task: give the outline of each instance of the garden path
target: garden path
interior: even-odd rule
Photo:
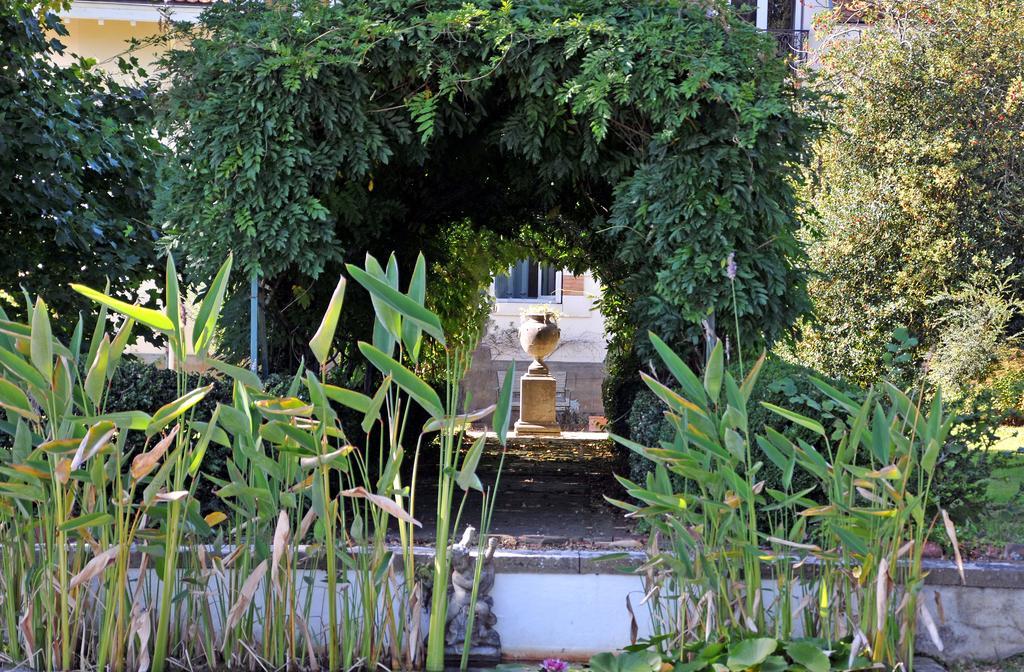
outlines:
[[[632,545],[631,525],[622,512],[606,502],[602,495],[620,496],[622,488],[613,477],[613,473],[625,473],[619,454],[605,434],[591,433],[567,433],[558,438],[510,438],[503,470],[500,479],[491,533],[502,538],[502,546],[539,546],[568,547],[621,544]],[[417,532],[417,541],[432,539],[435,519],[436,486],[427,477],[435,472],[436,464],[421,464],[415,516],[423,523],[423,529]],[[501,454],[500,443],[490,434],[477,472],[485,487],[494,485]],[[460,524],[460,531],[468,524],[480,526],[480,495],[472,491],[466,504]],[[461,490],[453,507],[458,507]]]

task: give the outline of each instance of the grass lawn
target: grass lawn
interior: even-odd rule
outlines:
[[[961,539],[971,547],[982,549],[988,545],[1000,547],[1008,543],[1024,543],[1024,503],[1019,495],[1024,491],[1024,453],[1019,450],[1024,447],[1024,427],[1003,427],[996,431],[1000,440],[991,448],[1008,455],[1012,462],[1007,466],[994,470],[987,491],[990,508],[980,520],[962,526]],[[1008,669],[1024,670],[1024,666]]]
[[[997,432],[999,439],[992,449],[1013,455],[1015,464],[995,471],[988,490],[989,499],[994,503],[1000,503],[1004,504],[1012,500],[1021,490],[1024,479],[1024,453],[1020,452],[1024,445],[1024,427],[1001,427]]]

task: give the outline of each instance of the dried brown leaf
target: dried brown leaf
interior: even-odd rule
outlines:
[[[344,491],[342,491],[342,496],[357,498],[365,498],[389,514],[403,521],[422,527],[421,523],[411,516],[394,501],[386,497],[370,493],[360,486]]]
[[[966,581],[964,567],[955,527],[946,510],[942,508],[941,513],[945,530],[952,544],[955,560],[962,584],[966,586]]]
[[[268,570],[268,560],[263,560],[253,571],[243,584],[237,600],[230,610],[224,629],[225,645],[229,634],[240,622],[251,603],[259,587],[260,582]]]
[[[81,584],[86,583],[100,576],[104,571],[108,567],[115,561],[120,550],[120,545],[115,545],[92,558],[71,580],[68,588],[73,589]]]
[[[284,554],[288,544],[290,532],[290,523],[289,518],[286,512],[282,510],[279,514],[276,528],[273,539],[272,549],[271,572],[271,579],[275,588],[280,592],[280,586],[278,573],[280,561]]]
[[[165,436],[149,451],[139,454],[133,460],[130,471],[133,479],[138,480],[142,478],[151,472],[155,468],[177,434],[181,424],[175,424],[171,431]]]

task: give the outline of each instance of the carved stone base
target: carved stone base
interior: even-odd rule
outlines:
[[[515,424],[514,428],[517,436],[539,435],[543,436],[560,435],[561,431],[556,419],[555,407],[556,393],[556,380],[548,374],[538,375],[527,373],[520,378],[520,417]]]

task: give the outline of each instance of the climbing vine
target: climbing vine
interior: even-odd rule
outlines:
[[[384,255],[394,248],[408,265],[419,248],[453,274],[465,264],[476,279],[480,260],[501,256],[489,243],[470,261],[465,244],[450,246],[452,226],[488,232],[500,241],[533,241],[531,253],[578,268],[591,267],[604,283],[611,327],[623,347],[633,348],[632,334],[652,329],[677,346],[699,342],[703,318],[733,308],[723,265],[732,251],[738,264],[736,287],[741,326],[750,337],[776,338],[787,330],[805,306],[802,251],[795,239],[794,187],[813,122],[797,110],[811,101],[776,54],[774,42],[716,2],[579,0],[556,3],[534,0],[473,2],[384,0],[339,3],[251,1],[214,4],[195,25],[179,25],[167,35],[161,129],[177,150],[164,165],[156,210],[174,240],[204,274],[231,250],[243,270],[258,273],[269,296],[281,306],[294,303],[293,288],[369,251]],[[483,277],[448,297],[474,305]]]

